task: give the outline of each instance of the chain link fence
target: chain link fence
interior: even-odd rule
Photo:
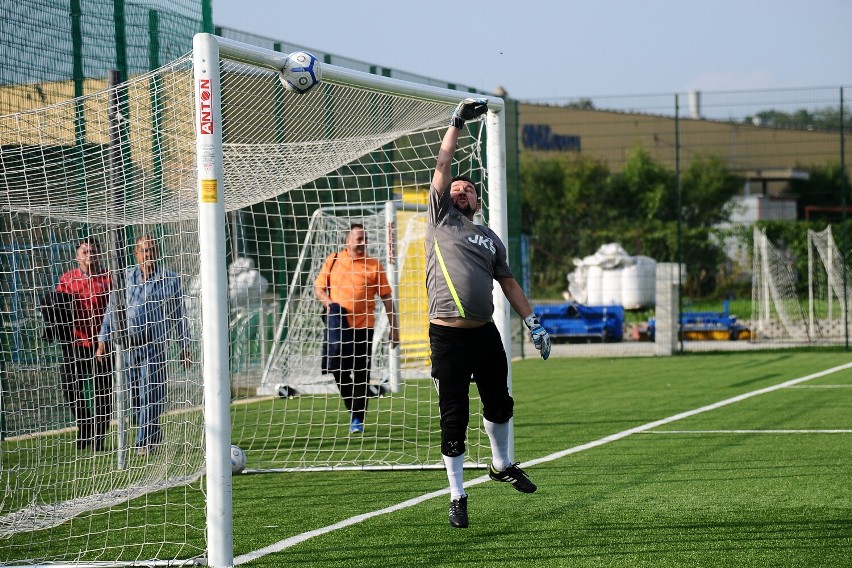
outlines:
[[[829,285],[831,275],[848,269],[849,161],[852,157],[845,141],[852,122],[846,98],[850,88],[842,87],[577,98],[520,103],[519,132],[521,160],[521,226],[530,243],[527,259],[531,295],[555,303],[564,296],[575,302],[621,304],[619,292],[606,287],[607,277],[628,265],[601,265],[601,247],[620,245],[625,256],[680,264],[684,270],[681,291],[683,339],[750,338],[753,343],[770,341],[813,344],[847,342],[846,326],[823,325],[837,331],[831,339],[814,333],[814,304],[832,305],[834,322],[848,318],[849,289],[842,278]],[[802,332],[787,334],[767,333],[757,318],[776,317],[784,303],[793,303]],[[627,315],[628,337],[638,337],[637,328],[653,317],[653,306]],[[813,249],[815,234],[832,227],[830,244],[822,247],[838,256]],[[577,283],[588,268],[603,268],[603,294],[593,277]],[[756,254],[764,233],[775,254]],[[707,333],[688,334],[689,329],[701,329]],[[787,296],[769,292],[786,288]],[[735,312],[739,319],[735,325],[730,317]]]
[[[518,132],[507,142],[509,248],[511,264],[530,295],[544,303],[558,302],[571,293],[568,277],[581,261],[609,243],[619,243],[628,255],[683,265],[682,309],[687,312],[707,311],[708,305],[733,311],[749,326],[755,306],[754,226],[764,231],[792,275],[800,299],[813,295],[813,252],[808,256],[808,228],[818,232],[833,225],[833,241],[843,259],[847,259],[848,165],[850,157],[845,141],[851,123],[845,99],[848,86],[818,88],[583,97],[518,102],[509,100],[506,109],[508,132]],[[154,69],[189,51],[194,33],[204,31],[283,52],[309,49],[325,62],[395,78],[483,94],[475,88],[441,81],[213,24],[212,1],[30,0],[20,3],[4,2],[0,33],[5,63],[0,69],[0,115],[28,111],[105,89],[111,68],[127,77]],[[625,339],[643,336],[635,330],[654,316],[651,310],[626,313]],[[90,143],[82,108],[71,127],[78,145]],[[551,170],[551,162],[558,164],[560,179],[545,179],[536,173]],[[540,201],[552,214],[535,210]]]

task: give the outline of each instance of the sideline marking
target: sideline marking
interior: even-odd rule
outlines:
[[[729,430],[659,430],[643,432],[645,434],[732,434],[847,434],[852,433],[851,429],[824,429],[820,430],[812,429],[781,429],[747,430],[740,430],[733,429]]]
[[[852,362],[775,385],[739,395],[731,398],[655,421],[539,458],[524,462],[522,466],[527,467],[556,460],[563,457],[625,438],[633,434],[646,432],[660,426],[674,422],[735,403],[757,396],[793,386],[817,378],[852,368]],[[449,494],[449,487],[441,490],[425,494],[376,511],[360,514],[327,526],[293,536],[252,552],[235,557],[234,564],[239,565],[273,553],[279,552],[314,537],[319,536],[386,514],[414,506],[438,496]],[[464,483],[464,487],[471,487],[490,480],[487,474]]]
[[[835,389],[852,388],[852,384],[827,384],[823,385],[799,385],[790,388],[799,389]]]

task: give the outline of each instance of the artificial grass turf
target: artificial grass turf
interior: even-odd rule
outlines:
[[[446,493],[408,507],[328,532],[253,561],[251,566],[461,566],[845,566],[852,557],[852,502],[845,485],[850,476],[852,372],[846,370],[682,418],[641,433],[618,437],[619,433],[849,362],[848,353],[828,350],[689,355],[669,358],[526,360],[513,364],[516,456],[521,462],[541,461],[526,470],[541,488],[535,495],[522,495],[505,484],[486,482],[469,488],[471,527],[462,531],[448,526]],[[413,499],[447,489],[442,470],[301,472],[238,476],[234,480],[235,550],[241,554]],[[14,536],[6,545],[45,548],[83,539],[94,555],[100,546],[123,547],[125,558],[184,557],[204,548],[203,480],[168,492],[187,493],[190,506],[177,505],[161,491],[119,507],[130,532],[115,523],[115,514],[90,513],[49,531]],[[125,540],[136,535],[150,543],[141,549]],[[480,479],[484,470],[466,471],[467,480]],[[26,548],[7,549],[12,558]],[[189,546],[178,544],[189,535]]]
[[[651,566],[844,566],[852,556],[852,503],[844,482],[852,471],[848,463],[852,444],[849,434],[734,434],[723,430],[753,430],[756,416],[761,428],[798,427],[852,429],[852,419],[840,410],[852,399],[852,372],[845,371],[812,381],[834,389],[805,391],[781,389],[665,426],[679,433],[659,434],[641,433],[527,469],[541,489],[534,495],[522,495],[501,484],[487,483],[469,488],[471,527],[465,530],[452,529],[446,522],[447,496],[440,496],[417,505],[318,537],[251,563],[260,567],[303,562],[316,566]],[[697,355],[663,359],[526,361],[514,364],[516,411],[516,454],[521,461],[537,458],[656,420],[848,362],[847,354],[833,351]],[[317,513],[307,525],[315,527],[445,487],[443,472],[337,473],[324,502],[335,504],[332,518]],[[479,478],[484,472],[471,471],[465,479]],[[682,433],[683,429],[716,433]]]

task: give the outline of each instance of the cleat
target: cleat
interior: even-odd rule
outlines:
[[[500,482],[504,482],[511,483],[516,490],[525,493],[532,493],[536,491],[537,487],[529,478],[525,472],[516,463],[509,466],[501,471],[497,471],[492,464],[489,468],[489,477],[493,480]]]
[[[353,418],[350,425],[350,433],[363,433],[364,428],[363,423],[359,418]]]
[[[449,523],[456,528],[468,528],[467,497],[466,495],[455,500],[451,500],[449,511]]]

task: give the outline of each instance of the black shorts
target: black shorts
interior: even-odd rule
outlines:
[[[513,414],[513,401],[508,388],[508,363],[500,334],[492,321],[478,328],[456,328],[430,324],[429,331],[432,356],[432,375],[438,386],[442,436],[442,453],[449,456],[462,452],[470,413],[469,388],[471,381],[476,384],[482,404],[484,418],[495,423],[509,422]]]

